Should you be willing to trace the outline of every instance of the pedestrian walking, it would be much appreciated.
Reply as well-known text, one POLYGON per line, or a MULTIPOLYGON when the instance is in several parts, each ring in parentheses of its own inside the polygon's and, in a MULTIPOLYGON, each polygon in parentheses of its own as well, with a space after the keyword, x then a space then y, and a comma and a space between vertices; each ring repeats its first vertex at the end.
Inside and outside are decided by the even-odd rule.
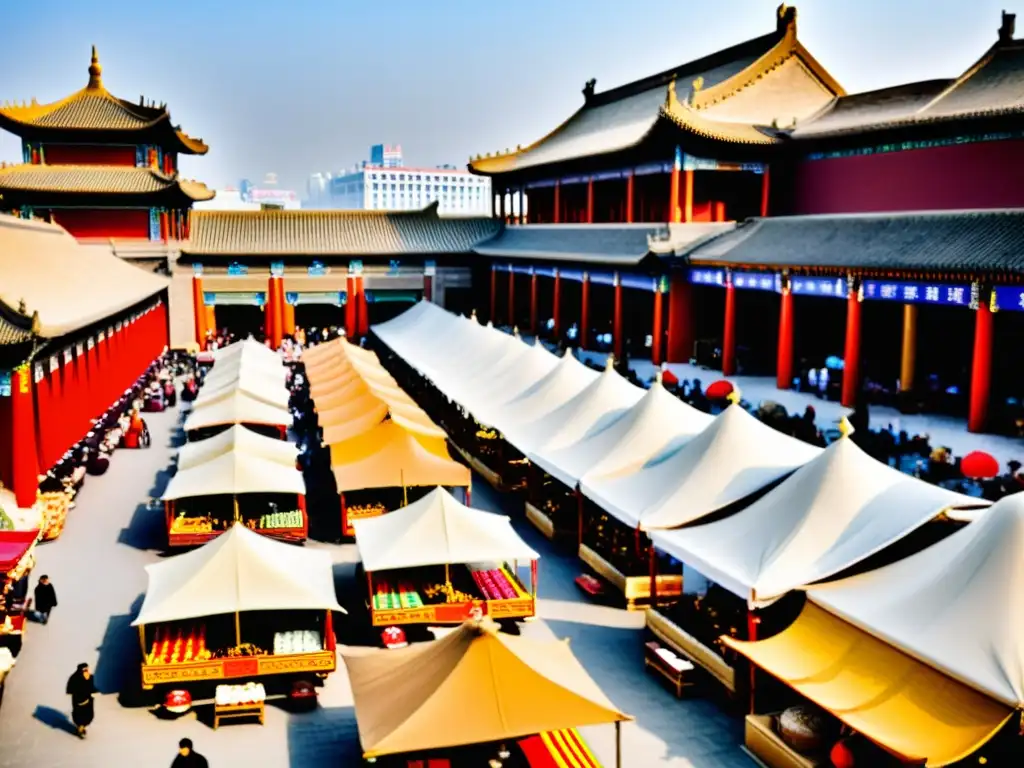
POLYGON ((35 606, 33 616, 37 621, 45 625, 48 621, 51 611, 58 604, 55 590, 47 575, 42 575, 39 579, 34 591, 34 604, 35 606))
POLYGON ((72 704, 72 720, 77 729, 79 738, 85 738, 87 728, 92 722, 94 718, 93 698, 97 691, 89 666, 85 663, 81 663, 74 674, 69 678, 66 688, 66 693, 71 696, 72 704))
POLYGON ((184 738, 179 741, 179 752, 172 763, 171 768, 209 768, 209 764, 205 757, 194 751, 193 742, 189 738, 184 738))

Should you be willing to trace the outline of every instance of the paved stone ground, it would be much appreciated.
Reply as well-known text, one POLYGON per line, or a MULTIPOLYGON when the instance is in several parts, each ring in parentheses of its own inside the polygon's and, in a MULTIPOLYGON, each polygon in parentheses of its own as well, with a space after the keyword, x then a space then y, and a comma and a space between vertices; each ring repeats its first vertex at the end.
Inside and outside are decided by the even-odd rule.
MULTIPOLYGON (((176 429, 176 412, 149 415, 154 445, 148 450, 116 452, 105 477, 88 478, 61 539, 40 546, 36 576, 47 572, 54 582, 60 603, 47 626, 30 626, 23 651, 9 680, 0 715, 0 768, 94 768, 110 766, 144 767, 170 765, 179 737, 190 736, 214 768, 243 765, 265 768, 313 768, 358 765, 360 753, 349 687, 343 667, 321 690, 319 711, 295 716, 268 706, 266 726, 234 724, 214 732, 191 715, 173 722, 163 721, 147 710, 122 707, 116 695, 139 664, 138 634, 129 626, 146 589, 145 565, 160 560, 162 517, 145 506, 149 498, 162 493, 176 429), (63 694, 66 679, 80 661, 92 664, 101 694, 96 701, 96 719, 85 742, 78 740, 68 719, 69 699, 63 694)), ((752 765, 739 749, 741 723, 708 702, 697 699, 679 702, 643 671, 640 635, 643 615, 586 603, 571 582, 580 569, 573 557, 557 553, 517 515, 517 526, 540 553, 541 619, 524 626, 525 635, 570 638, 576 654, 614 702, 638 720, 623 727, 624 764, 632 768, 731 768, 752 765)), ((309 545, 331 551, 343 605, 351 599, 355 546, 309 545)), ((613 728, 586 728, 585 735, 604 765, 613 766, 613 728)), ((475 504, 495 511, 508 502, 480 481, 474 487, 475 504)))

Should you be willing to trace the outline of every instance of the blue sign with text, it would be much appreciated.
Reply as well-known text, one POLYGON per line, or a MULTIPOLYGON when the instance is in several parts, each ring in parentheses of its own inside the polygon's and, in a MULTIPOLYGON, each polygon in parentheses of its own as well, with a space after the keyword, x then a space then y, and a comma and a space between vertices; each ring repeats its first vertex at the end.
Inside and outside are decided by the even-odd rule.
POLYGON ((725 271, 721 269, 703 269, 693 268, 689 270, 689 280, 691 284, 708 285, 712 285, 722 287, 726 285, 725 271))
POLYGON ((994 293, 996 309, 1003 311, 1024 311, 1024 286, 998 286, 993 289, 994 293))
POLYGON ((839 278, 826 278, 795 276, 790 278, 790 290, 795 295, 816 296, 830 298, 846 298, 848 293, 847 283, 845 279, 839 278))
POLYGON ((909 303, 920 303, 953 306, 971 306, 971 286, 964 284, 930 284, 901 281, 864 280, 863 285, 863 295, 866 300, 888 300, 909 303))
POLYGON ((777 292, 781 291, 781 276, 771 273, 738 272, 733 274, 732 279, 733 284, 737 289, 771 291, 777 292))

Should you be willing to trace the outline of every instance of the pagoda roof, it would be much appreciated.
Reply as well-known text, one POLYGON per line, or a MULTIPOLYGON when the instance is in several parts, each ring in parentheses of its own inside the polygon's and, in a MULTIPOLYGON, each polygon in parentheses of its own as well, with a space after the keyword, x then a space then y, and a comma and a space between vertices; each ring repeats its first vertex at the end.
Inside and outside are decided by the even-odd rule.
POLYGON ((4 104, 0 109, 0 127, 20 136, 46 137, 66 139, 70 133, 82 141, 88 140, 90 134, 102 134, 106 139, 133 133, 160 134, 167 147, 186 154, 205 154, 209 149, 202 140, 191 137, 170 123, 170 114, 166 105, 156 106, 130 102, 116 97, 107 90, 102 81, 102 68, 94 45, 89 70, 89 81, 85 87, 61 100, 41 105, 34 99, 28 104, 4 104))
POLYGON ((502 224, 494 218, 440 218, 435 203, 421 211, 326 210, 194 211, 191 216, 190 240, 181 247, 184 254, 231 257, 258 255, 275 256, 300 255, 372 256, 450 254, 470 254, 475 246, 495 236, 502 224))
POLYGON ((110 195, 145 195, 164 192, 177 188, 185 197, 195 201, 212 199, 215 193, 200 182, 184 180, 175 175, 167 175, 149 167, 82 165, 19 164, 0 168, 0 191, 72 193, 110 195))
POLYGON ((1024 275, 1024 209, 1006 210, 937 211, 923 212, 788 216, 751 219, 716 238, 675 252, 691 264, 807 269, 886 271, 895 269, 919 273, 1024 275))
POLYGON ((502 174, 631 149, 641 144, 661 122, 699 136, 730 144, 777 144, 769 126, 788 125, 816 112, 846 92, 803 47, 796 37, 796 9, 782 5, 778 10, 777 28, 773 32, 668 70, 601 93, 595 93, 593 80, 584 88, 585 104, 552 132, 529 146, 492 156, 472 158, 469 169, 482 174, 502 174), (687 83, 685 92, 676 97, 676 82, 687 83))

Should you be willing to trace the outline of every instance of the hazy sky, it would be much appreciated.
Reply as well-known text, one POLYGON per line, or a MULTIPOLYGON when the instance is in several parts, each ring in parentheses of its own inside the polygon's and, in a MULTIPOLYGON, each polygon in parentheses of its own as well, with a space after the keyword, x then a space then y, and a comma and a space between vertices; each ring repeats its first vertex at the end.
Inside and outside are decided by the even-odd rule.
MULTIPOLYGON (((400 143, 410 165, 465 164, 469 155, 529 143, 553 128, 580 105, 583 82, 596 76, 599 91, 768 32, 774 27, 776 0, 389 0, 176 0, 162 4, 132 0, 35 0, 5 5, 0 39, 7 64, 0 88, 0 100, 58 99, 85 85, 91 44, 97 44, 107 87, 121 98, 168 102, 174 121, 212 147, 205 157, 184 159, 182 172, 217 187, 276 171, 282 184, 303 190, 308 173, 335 171, 366 158, 371 143, 400 143)), ((995 41, 1002 8, 1020 12, 1024 34, 1024 0, 805 0, 797 4, 799 37, 816 58, 851 92, 903 82, 960 74, 995 41)), ((0 160, 20 161, 20 140, 0 132, 0 160)))

